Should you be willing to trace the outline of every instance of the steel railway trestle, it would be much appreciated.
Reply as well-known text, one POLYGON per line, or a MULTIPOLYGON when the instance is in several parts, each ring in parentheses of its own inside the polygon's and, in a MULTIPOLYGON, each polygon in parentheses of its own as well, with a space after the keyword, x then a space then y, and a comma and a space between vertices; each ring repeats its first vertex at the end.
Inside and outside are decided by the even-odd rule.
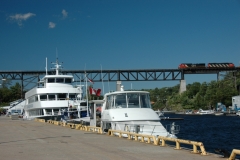
MULTIPOLYGON (((62 70, 61 73, 65 75, 70 74, 74 75, 75 82, 84 82, 85 73, 87 77, 95 82, 102 82, 125 81, 177 81, 184 80, 184 74, 215 74, 219 75, 219 73, 224 71, 231 72, 236 73, 234 72, 239 72, 240 68, 236 67, 237 68, 213 68, 211 69, 207 68, 203 68, 173 69, 146 69, 124 70, 86 70, 88 71, 82 70, 62 70)), ((39 80, 46 74, 46 71, 0 71, 0 78, 6 80, 16 80, 21 81, 21 85, 22 91, 29 85, 34 83, 36 85, 39 80)), ((54 71, 48 71, 47 74, 54 74, 54 71)))

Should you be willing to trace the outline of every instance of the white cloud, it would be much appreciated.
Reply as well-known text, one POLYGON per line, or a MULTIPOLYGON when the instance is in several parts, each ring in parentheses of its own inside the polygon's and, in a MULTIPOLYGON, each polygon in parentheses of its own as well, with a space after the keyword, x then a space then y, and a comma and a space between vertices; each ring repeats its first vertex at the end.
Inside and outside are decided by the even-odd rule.
POLYGON ((10 19, 18 23, 19 26, 22 26, 22 21, 25 21, 30 18, 34 16, 36 16, 36 14, 32 13, 27 13, 25 14, 16 14, 8 17, 10 18, 10 19))
POLYGON ((65 12, 67 11, 63 9, 62 12, 63 18, 66 18, 68 16, 68 12, 65 12))
POLYGON ((49 22, 49 28, 55 28, 56 24, 52 22, 49 22))

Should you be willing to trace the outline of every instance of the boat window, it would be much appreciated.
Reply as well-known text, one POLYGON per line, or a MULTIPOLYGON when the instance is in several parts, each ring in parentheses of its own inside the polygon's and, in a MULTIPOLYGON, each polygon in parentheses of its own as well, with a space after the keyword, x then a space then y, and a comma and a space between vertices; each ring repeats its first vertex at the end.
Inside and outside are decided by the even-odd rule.
POLYGON ((141 108, 151 108, 150 99, 149 94, 140 94, 140 102, 141 108))
POLYGON ((58 98, 56 99, 61 100, 66 100, 67 96, 67 94, 65 93, 61 93, 57 95, 58 98))
POLYGON ((87 103, 86 102, 82 102, 81 104, 80 102, 80 106, 87 106, 87 103))
POLYGON ((139 101, 139 93, 129 93, 127 94, 128 102, 128 108, 140 108, 139 101))
POLYGON ((76 94, 69 94, 69 99, 74 100, 72 99, 76 99, 76 94))
POLYGON ((65 83, 71 83, 72 81, 72 79, 70 78, 65 78, 65 83))
POLYGON ((64 82, 64 78, 56 78, 56 82, 59 83, 63 83, 64 82))
POLYGON ((126 98, 126 94, 116 94, 118 95, 114 95, 115 103, 112 104, 112 107, 115 108, 127 108, 126 98))
POLYGON ((55 78, 48 78, 48 83, 54 83, 55 82, 55 78))
POLYGON ((33 110, 29 111, 29 116, 35 116, 44 115, 43 112, 42 108, 41 110, 39 109, 36 110, 33 110))
POLYGON ((55 95, 51 94, 49 95, 48 96, 48 100, 55 100, 55 95))
POLYGON ((47 99, 47 95, 40 95, 40 101, 46 101, 47 99))
POLYGON ((54 116, 55 115, 59 115, 60 111, 60 109, 53 109, 54 116))
POLYGON ((111 109, 112 107, 113 99, 113 95, 108 95, 110 96, 107 96, 106 104, 106 108, 104 109, 111 109))

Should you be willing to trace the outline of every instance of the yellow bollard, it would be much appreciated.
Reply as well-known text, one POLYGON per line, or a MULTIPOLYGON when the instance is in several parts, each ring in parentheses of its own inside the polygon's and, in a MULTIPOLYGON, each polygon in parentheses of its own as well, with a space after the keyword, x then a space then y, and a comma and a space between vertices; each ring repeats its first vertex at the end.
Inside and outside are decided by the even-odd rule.
POLYGON ((176 148, 175 149, 177 150, 181 149, 180 144, 177 140, 176 143, 176 148))

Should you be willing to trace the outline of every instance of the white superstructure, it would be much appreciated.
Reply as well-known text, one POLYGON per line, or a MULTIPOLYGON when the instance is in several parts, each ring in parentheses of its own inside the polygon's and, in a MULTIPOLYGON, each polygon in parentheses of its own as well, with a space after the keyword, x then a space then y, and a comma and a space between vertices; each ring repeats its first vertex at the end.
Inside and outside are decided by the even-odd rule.
POLYGON ((152 135, 159 136, 164 136, 169 137, 176 138, 175 134, 179 131, 179 126, 175 125, 170 127, 171 133, 167 131, 167 130, 160 122, 160 117, 156 113, 151 107, 150 101, 149 92, 143 91, 125 91, 121 87, 121 91, 117 91, 105 94, 103 102, 104 102, 102 107, 101 116, 102 129, 106 131, 109 129, 126 131, 152 135))
POLYGON ((64 115, 70 117, 71 117, 74 112, 76 118, 85 117, 87 113, 87 101, 83 99, 83 94, 82 85, 78 85, 74 86, 74 79, 72 75, 60 75, 60 69, 61 65, 59 64, 57 59, 55 64, 55 68, 56 74, 54 75, 46 75, 38 82, 38 86, 28 91, 25 95, 26 102, 24 108, 24 117, 28 119, 32 119, 37 117, 52 116, 57 116, 61 115, 64 110, 69 115, 64 115))

